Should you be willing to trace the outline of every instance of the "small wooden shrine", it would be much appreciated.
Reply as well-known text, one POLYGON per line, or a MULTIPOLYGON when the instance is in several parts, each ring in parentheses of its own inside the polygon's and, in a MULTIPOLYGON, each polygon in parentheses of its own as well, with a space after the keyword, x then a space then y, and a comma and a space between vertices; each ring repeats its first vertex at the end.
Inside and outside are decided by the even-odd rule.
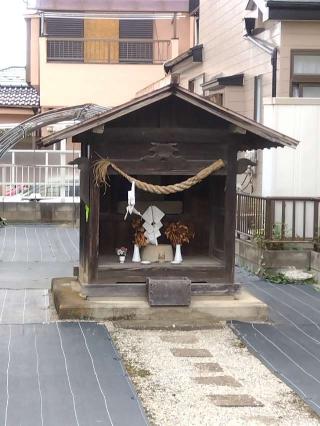
MULTIPOLYGON (((76 161, 81 170, 80 264, 78 277, 83 295, 91 297, 137 296, 148 295, 148 283, 159 282, 158 290, 172 295, 172 304, 181 304, 171 291, 178 282, 188 282, 190 295, 226 294, 235 292, 238 287, 234 282, 234 259, 236 203, 237 152, 242 151, 287 146, 295 147, 297 142, 266 127, 207 100, 176 85, 172 84, 129 102, 44 139, 43 146, 51 144, 62 138, 73 137, 74 141, 81 142, 81 158, 76 161), (164 259, 144 263, 132 262, 133 241, 132 216, 124 220, 132 178, 148 185, 164 188, 188 181, 196 175, 196 183, 185 189, 166 194, 135 188, 135 209, 142 213, 150 206, 155 206, 165 214, 162 220, 163 224, 179 221, 191 225, 194 235, 189 244, 182 245, 183 262, 174 264, 164 259), (105 160, 107 185, 101 183, 97 176, 97 164, 103 165, 105 160), (115 250, 123 245, 129 249, 124 263, 120 263, 115 250)), ((170 243, 162 230, 157 242, 166 246, 170 243)))

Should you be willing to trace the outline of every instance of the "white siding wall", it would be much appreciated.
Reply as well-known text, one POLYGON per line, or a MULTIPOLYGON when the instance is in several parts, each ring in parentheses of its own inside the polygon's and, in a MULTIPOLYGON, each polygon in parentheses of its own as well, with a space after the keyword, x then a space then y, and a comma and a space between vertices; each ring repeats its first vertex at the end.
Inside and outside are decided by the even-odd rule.
MULTIPOLYGON (((183 86, 188 87, 188 80, 204 72, 206 81, 218 74, 229 75, 243 72, 245 76, 245 84, 243 88, 237 87, 230 87, 223 89, 225 106, 249 117, 253 118, 254 102, 254 77, 263 73, 263 96, 271 96, 271 84, 272 74, 271 59, 269 55, 244 38, 244 18, 246 14, 245 8, 248 0, 234 0, 230 1, 222 0, 200 0, 200 41, 204 46, 204 55, 203 64, 196 65, 181 74, 181 82, 183 86)), ((267 24, 267 30, 258 37, 267 39, 276 45, 280 44, 280 23, 272 22, 267 24)))
POLYGON ((300 141, 299 147, 295 150, 290 148, 282 148, 267 150, 263 151, 262 196, 302 196, 319 197, 320 191, 320 99, 294 98, 278 98, 276 99, 265 99, 265 124, 300 141))

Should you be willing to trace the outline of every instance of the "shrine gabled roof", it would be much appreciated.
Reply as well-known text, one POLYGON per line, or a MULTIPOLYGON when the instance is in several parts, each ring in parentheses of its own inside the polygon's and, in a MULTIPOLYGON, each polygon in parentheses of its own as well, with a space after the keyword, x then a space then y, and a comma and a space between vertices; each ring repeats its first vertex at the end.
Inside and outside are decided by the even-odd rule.
POLYGON ((248 132, 255 136, 255 143, 246 142, 242 140, 239 150, 289 146, 295 148, 299 142, 289 137, 226 108, 216 104, 175 84, 169 85, 132 100, 110 110, 95 117, 90 118, 66 129, 41 139, 38 146, 49 146, 63 139, 73 137, 101 126, 135 111, 158 102, 171 96, 177 97, 213 115, 233 125, 236 133, 244 133, 248 132))

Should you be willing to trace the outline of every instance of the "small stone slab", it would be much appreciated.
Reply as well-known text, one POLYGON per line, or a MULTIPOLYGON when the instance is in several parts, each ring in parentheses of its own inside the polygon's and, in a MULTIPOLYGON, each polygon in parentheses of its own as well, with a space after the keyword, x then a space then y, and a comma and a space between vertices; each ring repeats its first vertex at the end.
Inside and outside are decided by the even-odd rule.
POLYGON ((251 396, 246 394, 240 395, 228 394, 230 395, 209 395, 210 400, 217 406, 222 407, 263 407, 263 404, 255 399, 251 396))
POLYGON ((233 387, 241 387, 241 384, 231 376, 223 375, 225 376, 219 376, 199 377, 195 377, 194 380, 196 383, 206 385, 224 386, 233 387))
POLYGON ((212 357, 212 354, 206 349, 177 348, 171 348, 170 350, 175 357, 201 357, 199 358, 206 357, 212 357))
POLYGON ((253 416, 244 418, 242 419, 248 423, 249 421, 253 422, 254 425, 261 425, 265 426, 270 425, 279 425, 279 419, 275 417, 259 415, 257 416, 253 416))
POLYGON ((223 370, 221 366, 217 363, 213 362, 208 362, 210 363, 196 363, 195 366, 197 368, 201 371, 204 372, 223 372, 223 370))
POLYGON ((198 338, 196 336, 190 335, 176 335, 175 334, 171 335, 161 336, 160 339, 165 342, 172 343, 189 344, 193 344, 198 342, 198 338))

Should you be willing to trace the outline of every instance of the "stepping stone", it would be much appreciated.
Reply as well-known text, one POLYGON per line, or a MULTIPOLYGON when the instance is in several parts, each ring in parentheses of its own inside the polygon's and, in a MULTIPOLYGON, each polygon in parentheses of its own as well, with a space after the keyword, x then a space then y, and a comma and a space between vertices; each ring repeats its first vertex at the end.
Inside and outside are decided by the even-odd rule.
POLYGON ((252 424, 257 424, 265 426, 268 425, 279 425, 279 419, 275 418, 276 417, 265 416, 259 415, 261 416, 251 416, 247 418, 242 418, 242 420, 249 422, 247 421, 255 422, 252 424))
POLYGON ((197 368, 201 371, 206 372, 223 372, 223 370, 221 366, 217 363, 211 362, 207 363, 196 363, 195 366, 197 368))
POLYGON ((198 349, 180 348, 172 348, 170 349, 173 355, 177 357, 212 357, 212 354, 206 349, 198 349))
POLYGON ((237 381, 231 376, 225 376, 227 375, 223 376, 217 376, 201 377, 197 377, 193 378, 194 381, 199 384, 208 385, 222 386, 235 387, 241 387, 241 384, 237 381))
POLYGON ((245 394, 241 395, 209 395, 210 400, 217 406, 222 407, 263 407, 263 404, 252 397, 252 396, 245 394))
POLYGON ((198 342, 198 338, 192 335, 168 335, 164 336, 161 336, 160 339, 165 342, 172 343, 189 344, 193 344, 198 342))

